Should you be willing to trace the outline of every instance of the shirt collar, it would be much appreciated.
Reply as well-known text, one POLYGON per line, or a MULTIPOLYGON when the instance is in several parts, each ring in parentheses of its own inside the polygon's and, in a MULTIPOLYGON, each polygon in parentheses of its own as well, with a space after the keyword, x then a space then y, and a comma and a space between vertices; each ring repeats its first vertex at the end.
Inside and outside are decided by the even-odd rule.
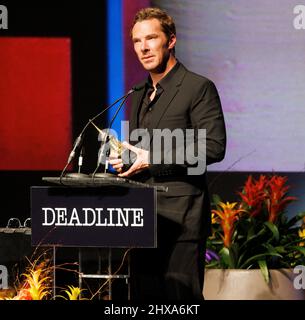
MULTIPOLYGON (((174 66, 156 85, 157 89, 160 87, 163 89, 167 89, 172 79, 179 68, 180 64, 181 63, 177 60, 176 64, 174 66)), ((152 81, 150 76, 149 76, 146 83, 146 88, 152 87, 152 81)))

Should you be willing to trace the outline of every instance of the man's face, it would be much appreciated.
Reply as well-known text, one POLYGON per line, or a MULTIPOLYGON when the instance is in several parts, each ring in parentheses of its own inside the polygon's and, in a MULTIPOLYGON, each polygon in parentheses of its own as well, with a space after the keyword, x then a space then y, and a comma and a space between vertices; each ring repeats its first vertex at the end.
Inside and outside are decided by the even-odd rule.
POLYGON ((146 20, 139 22, 135 24, 132 30, 132 38, 134 45, 134 49, 137 55, 139 60, 143 66, 146 71, 153 72, 161 72, 167 61, 170 55, 170 51, 174 46, 176 42, 176 38, 173 34, 169 40, 168 40, 165 34, 162 30, 161 24, 158 20, 154 18, 155 19, 146 20))

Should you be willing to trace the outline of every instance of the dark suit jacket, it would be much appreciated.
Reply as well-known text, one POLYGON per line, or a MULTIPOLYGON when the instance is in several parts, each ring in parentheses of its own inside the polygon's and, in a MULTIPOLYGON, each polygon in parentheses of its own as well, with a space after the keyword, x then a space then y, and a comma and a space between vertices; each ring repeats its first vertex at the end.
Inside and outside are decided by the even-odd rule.
MULTIPOLYGON (((152 129, 157 129, 196 128, 206 129, 206 163, 209 164, 220 161, 224 158, 226 142, 226 135, 223 114, 217 89, 211 80, 189 71, 181 63, 170 83, 170 90, 164 91, 154 106, 150 127, 148 131, 152 134, 152 129)), ((168 187, 168 192, 158 192, 157 199, 158 225, 159 237, 171 235, 172 240, 197 240, 206 236, 210 229, 210 214, 209 199, 206 181, 206 172, 199 175, 186 175, 187 163, 180 165, 175 164, 152 164, 147 171, 134 177, 136 179, 148 183, 164 185, 168 187)), ((132 101, 132 108, 130 116, 130 131, 137 129, 137 116, 145 90, 144 88, 134 93, 132 101)), ((142 86, 144 82, 137 86, 142 86)))

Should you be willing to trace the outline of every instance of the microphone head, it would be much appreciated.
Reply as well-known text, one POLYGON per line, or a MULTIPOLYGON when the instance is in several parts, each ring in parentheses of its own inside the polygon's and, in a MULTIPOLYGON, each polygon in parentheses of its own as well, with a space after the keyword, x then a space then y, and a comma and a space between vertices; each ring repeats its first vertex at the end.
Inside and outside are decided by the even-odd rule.
POLYGON ((142 85, 134 86, 132 88, 133 91, 138 91, 142 90, 145 86, 145 84, 142 85))

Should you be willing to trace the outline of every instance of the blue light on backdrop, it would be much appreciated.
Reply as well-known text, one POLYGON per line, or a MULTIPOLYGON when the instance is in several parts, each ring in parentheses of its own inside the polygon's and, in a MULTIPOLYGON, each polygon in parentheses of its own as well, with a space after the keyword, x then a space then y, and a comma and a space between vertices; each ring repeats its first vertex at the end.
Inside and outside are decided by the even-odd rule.
MULTIPOLYGON (((108 59, 108 104, 111 104, 125 93, 124 82, 124 56, 123 25, 123 0, 107 0, 107 43, 108 53, 107 51, 108 59)), ((112 127, 118 134, 120 139, 124 139, 120 132, 121 121, 124 120, 124 106, 117 116, 112 126, 112 127)), ((116 111, 119 104, 108 111, 108 122, 109 124, 116 111)))

